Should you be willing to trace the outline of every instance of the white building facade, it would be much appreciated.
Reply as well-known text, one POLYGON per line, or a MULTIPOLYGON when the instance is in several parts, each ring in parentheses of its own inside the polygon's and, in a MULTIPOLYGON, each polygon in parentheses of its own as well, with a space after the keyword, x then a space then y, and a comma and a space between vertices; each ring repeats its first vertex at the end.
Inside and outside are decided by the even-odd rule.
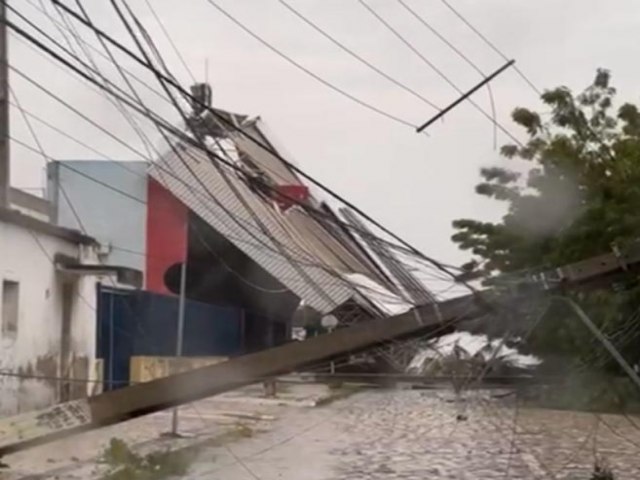
POLYGON ((83 266, 97 265, 97 245, 94 239, 75 231, 58 227, 15 210, 0 209, 0 415, 9 415, 50 405, 59 401, 85 396, 94 392, 100 376, 100 369, 96 359, 96 292, 102 273, 96 269, 83 270, 83 266))

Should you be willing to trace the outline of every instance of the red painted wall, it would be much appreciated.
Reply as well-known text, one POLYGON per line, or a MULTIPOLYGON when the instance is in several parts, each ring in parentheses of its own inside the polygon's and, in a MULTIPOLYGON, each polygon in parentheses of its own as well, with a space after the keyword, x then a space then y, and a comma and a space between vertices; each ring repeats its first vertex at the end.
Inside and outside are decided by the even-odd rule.
POLYGON ((173 265, 183 261, 186 257, 187 248, 188 216, 188 208, 183 204, 158 182, 149 177, 147 196, 146 263, 145 285, 147 290, 158 293, 167 294, 172 294, 165 286, 164 277, 166 270, 173 265))

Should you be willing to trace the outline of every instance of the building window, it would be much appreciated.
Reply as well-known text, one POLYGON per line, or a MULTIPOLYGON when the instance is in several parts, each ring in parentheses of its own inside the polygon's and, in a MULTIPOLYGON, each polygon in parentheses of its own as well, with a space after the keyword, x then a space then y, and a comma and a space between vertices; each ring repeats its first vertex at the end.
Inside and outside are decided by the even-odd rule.
POLYGON ((17 333, 18 325, 19 299, 19 282, 8 280, 4 280, 2 283, 2 331, 3 334, 15 335, 17 333))

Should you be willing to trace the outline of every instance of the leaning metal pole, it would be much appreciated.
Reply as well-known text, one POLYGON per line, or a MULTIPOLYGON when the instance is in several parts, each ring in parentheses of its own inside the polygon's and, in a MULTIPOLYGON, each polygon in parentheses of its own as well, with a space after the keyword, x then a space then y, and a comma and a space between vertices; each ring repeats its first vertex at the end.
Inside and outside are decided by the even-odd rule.
POLYGON ((559 300, 569 305, 579 318, 604 346, 629 376, 640 390, 640 378, 634 370, 614 346, 593 322, 589 316, 586 313, 576 302, 569 298, 561 296, 557 296, 553 298, 559 300))
MULTIPOLYGON (((186 292, 187 261, 185 257, 181 267, 180 286, 179 301, 177 325, 176 358, 181 358, 183 351, 184 326, 185 318, 186 292)), ((173 409, 172 414, 171 435, 178 436, 178 413, 179 407, 175 406, 173 409)))

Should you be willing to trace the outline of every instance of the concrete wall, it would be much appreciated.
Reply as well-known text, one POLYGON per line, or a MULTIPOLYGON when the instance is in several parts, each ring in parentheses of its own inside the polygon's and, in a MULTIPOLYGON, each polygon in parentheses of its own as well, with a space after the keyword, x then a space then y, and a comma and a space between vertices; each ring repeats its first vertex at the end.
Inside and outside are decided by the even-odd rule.
POLYGON ((175 374, 227 361, 229 357, 169 357, 147 356, 133 356, 130 362, 130 379, 132 383, 140 383, 166 377, 172 374, 175 374))
MULTIPOLYGON (((61 398, 62 383, 55 379, 65 373, 84 379, 95 376, 95 350, 96 322, 95 317, 96 277, 65 277, 56 270, 51 259, 58 253, 78 258, 87 263, 96 259, 93 247, 79 246, 74 243, 21 227, 11 223, 0 221, 0 291, 5 280, 19 283, 17 331, 9 333, 0 327, 0 416, 47 406, 61 398), (70 330, 67 353, 63 355, 63 310, 68 312, 70 330), (71 294, 67 309, 63 307, 63 284, 71 281, 71 294), (30 378, 34 376, 45 377, 40 379, 30 378)), ((79 395, 89 393, 89 383, 75 383, 70 385, 70 394, 79 395)), ((5 319, 0 308, 0 326, 5 319)))
POLYGON ((11 188, 10 193, 10 200, 11 208, 19 211, 24 214, 43 221, 50 221, 51 213, 51 205, 49 201, 15 188, 11 188))
POLYGON ((82 230, 72 210, 75 210, 88 234, 95 238, 106 247, 112 247, 104 263, 132 268, 145 272, 145 243, 147 179, 145 162, 115 162, 86 160, 88 161, 67 161, 51 162, 48 166, 48 176, 47 197, 53 205, 53 219, 59 226, 82 230), (70 202, 66 200, 60 185, 69 198, 70 202))

